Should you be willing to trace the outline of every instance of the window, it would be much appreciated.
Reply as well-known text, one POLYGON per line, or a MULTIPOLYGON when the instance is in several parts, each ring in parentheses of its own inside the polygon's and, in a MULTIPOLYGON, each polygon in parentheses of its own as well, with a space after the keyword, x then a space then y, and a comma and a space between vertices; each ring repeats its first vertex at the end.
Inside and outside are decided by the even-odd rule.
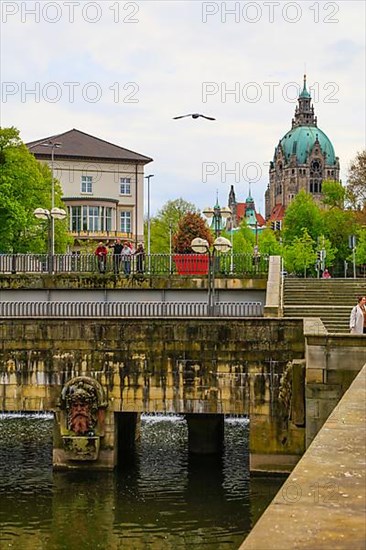
POLYGON ((92 176, 81 176, 81 193, 87 193, 91 194, 93 192, 92 189, 92 176))
POLYGON ((119 191, 121 195, 130 195, 131 193, 131 179, 129 178, 120 178, 120 191, 119 191))
POLYGON ((88 230, 91 231, 98 231, 100 230, 99 207, 93 207, 89 206, 88 219, 88 230))
POLYGON ((71 206, 70 209, 71 229, 71 231, 76 232, 80 231, 81 229, 81 207, 79 206, 71 206))
POLYGON ((75 232, 86 231, 112 231, 112 207, 82 206, 70 206, 71 231, 75 232))
POLYGON ((131 212, 127 211, 121 211, 120 214, 120 230, 125 233, 131 233, 131 212))
POLYGON ((106 207, 105 212, 105 228, 107 231, 111 231, 112 229, 112 208, 108 207, 106 207))

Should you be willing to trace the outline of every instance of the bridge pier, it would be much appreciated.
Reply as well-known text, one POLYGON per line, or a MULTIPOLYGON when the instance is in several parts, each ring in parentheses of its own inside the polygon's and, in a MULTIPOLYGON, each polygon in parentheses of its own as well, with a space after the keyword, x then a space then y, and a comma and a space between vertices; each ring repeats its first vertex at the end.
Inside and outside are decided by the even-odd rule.
POLYGON ((190 453, 197 454, 212 454, 221 452, 223 446, 224 436, 224 415, 220 414, 186 414, 185 416, 187 421, 188 429, 188 449, 190 453))
POLYGON ((115 432, 116 431, 115 418, 113 411, 105 413, 103 420, 103 435, 99 435, 96 429, 94 435, 76 436, 64 435, 63 420, 63 411, 58 410, 55 413, 53 435, 53 467, 57 470, 78 469, 113 470, 117 463, 117 452, 115 432))

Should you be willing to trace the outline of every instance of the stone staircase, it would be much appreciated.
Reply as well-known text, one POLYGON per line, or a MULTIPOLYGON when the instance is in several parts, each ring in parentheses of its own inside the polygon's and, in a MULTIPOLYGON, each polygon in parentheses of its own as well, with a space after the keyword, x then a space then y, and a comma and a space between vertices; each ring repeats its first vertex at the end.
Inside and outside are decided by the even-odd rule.
POLYGON ((316 279, 284 278, 283 299, 283 317, 319 317, 329 333, 349 332, 349 321, 351 309, 357 303, 357 296, 366 294, 366 279, 316 279))

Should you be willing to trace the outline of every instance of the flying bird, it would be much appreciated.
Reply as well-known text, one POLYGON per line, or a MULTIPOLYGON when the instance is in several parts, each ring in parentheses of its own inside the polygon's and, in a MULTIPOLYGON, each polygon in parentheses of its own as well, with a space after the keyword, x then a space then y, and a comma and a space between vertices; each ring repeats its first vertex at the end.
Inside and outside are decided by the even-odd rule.
POLYGON ((194 119, 196 119, 200 117, 204 118, 208 120, 216 120, 215 118, 206 116, 206 115, 201 114, 197 113, 192 113, 194 114, 190 114, 173 117, 174 120, 179 119, 187 117, 191 117, 194 119))

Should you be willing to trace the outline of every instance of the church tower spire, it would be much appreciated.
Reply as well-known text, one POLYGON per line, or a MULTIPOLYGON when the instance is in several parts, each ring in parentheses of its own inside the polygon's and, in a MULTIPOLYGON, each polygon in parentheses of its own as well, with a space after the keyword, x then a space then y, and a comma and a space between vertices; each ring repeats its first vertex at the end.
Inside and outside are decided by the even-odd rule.
POLYGON ((295 115, 293 120, 292 118, 292 128, 295 128, 299 126, 317 126, 317 118, 314 114, 314 108, 311 104, 311 96, 307 89, 306 84, 306 75, 304 75, 303 89, 300 94, 298 98, 298 105, 295 110, 295 115))

